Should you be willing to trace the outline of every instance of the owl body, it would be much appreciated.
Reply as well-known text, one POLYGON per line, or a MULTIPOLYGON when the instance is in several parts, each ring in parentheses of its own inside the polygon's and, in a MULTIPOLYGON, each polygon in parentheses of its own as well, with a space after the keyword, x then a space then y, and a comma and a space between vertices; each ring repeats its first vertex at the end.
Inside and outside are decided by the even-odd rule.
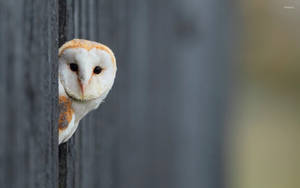
MULTIPOLYGON (((98 107, 101 103, 105 97, 103 98, 99 98, 84 102, 74 100, 66 95, 67 94, 62 94, 64 95, 60 95, 60 98, 64 96, 69 100, 71 104, 69 108, 73 112, 71 121, 67 124, 67 126, 59 128, 59 143, 61 143, 65 142, 70 139, 78 127, 80 120, 89 112, 93 110, 98 108, 98 107)), ((63 93, 65 92, 61 85, 60 90, 63 90, 59 92, 61 93, 63 93)))
POLYGON ((90 41, 79 39, 75 39, 68 42, 61 47, 59 51, 59 106, 60 112, 58 124, 59 124, 59 144, 67 141, 75 132, 81 119, 90 111, 96 109, 105 98, 109 92, 113 84, 117 68, 114 56, 110 49, 102 44, 90 41))

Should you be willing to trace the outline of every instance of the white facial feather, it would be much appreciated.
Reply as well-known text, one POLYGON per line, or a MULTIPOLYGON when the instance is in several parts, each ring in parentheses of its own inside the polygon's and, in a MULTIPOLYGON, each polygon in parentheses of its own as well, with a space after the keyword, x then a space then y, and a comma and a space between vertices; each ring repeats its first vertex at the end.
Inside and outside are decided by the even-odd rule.
POLYGON ((99 97, 112 87, 114 80, 116 72, 116 68, 112 61, 110 55, 105 51, 94 48, 89 51, 83 48, 72 48, 65 50, 59 60, 59 74, 62 84, 68 95, 78 100, 88 100, 95 99, 99 97), (78 72, 75 72, 70 69, 70 64, 75 62, 78 66, 78 72), (102 70, 100 74, 94 74, 93 71, 96 66, 101 66, 102 70), (84 91, 82 94, 79 81, 84 86, 84 91))

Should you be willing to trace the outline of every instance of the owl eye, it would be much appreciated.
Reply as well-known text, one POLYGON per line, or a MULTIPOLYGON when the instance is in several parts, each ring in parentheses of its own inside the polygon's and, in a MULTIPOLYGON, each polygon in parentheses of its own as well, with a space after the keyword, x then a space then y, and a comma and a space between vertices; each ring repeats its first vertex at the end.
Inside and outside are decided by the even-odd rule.
POLYGON ((102 70, 103 69, 99 66, 97 66, 95 67, 93 72, 96 74, 100 74, 102 70))
POLYGON ((78 65, 76 63, 72 63, 69 65, 71 70, 75 72, 79 71, 78 70, 78 65))

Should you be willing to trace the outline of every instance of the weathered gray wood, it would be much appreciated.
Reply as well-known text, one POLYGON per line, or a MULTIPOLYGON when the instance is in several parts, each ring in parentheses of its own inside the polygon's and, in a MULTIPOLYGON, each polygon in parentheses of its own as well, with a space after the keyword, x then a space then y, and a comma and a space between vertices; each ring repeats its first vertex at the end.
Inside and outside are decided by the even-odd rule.
POLYGON ((57 166, 58 162, 57 135, 57 35, 57 5, 55 0, 11 0, 7 1, 1 0, 0 6, 0 104, 0 187, 7 188, 57 188, 58 171, 57 166))
MULTIPOLYGON (((58 185, 59 183, 59 188, 74 188, 75 178, 76 174, 75 169, 77 159, 75 157, 74 159, 75 153, 75 147, 72 147, 72 141, 69 142, 64 144, 59 145, 59 180, 58 185)), ((59 0, 58 2, 59 12, 58 10, 59 16, 58 14, 59 26, 59 46, 63 45, 65 42, 74 38, 74 14, 73 10, 74 4, 73 0, 59 0)))
POLYGON ((232 42, 230 32, 232 26, 230 22, 233 2, 217 0, 154 0, 150 1, 142 0, 89 0, 85 1, 73 0, 74 26, 75 37, 99 41, 111 47, 117 58, 118 70, 116 82, 105 103, 97 110, 85 117, 75 135, 67 145, 68 149, 68 161, 66 181, 66 186, 71 188, 142 188, 168 188, 197 188, 201 187, 218 188, 223 186, 222 173, 222 135, 230 69, 229 46, 232 42))

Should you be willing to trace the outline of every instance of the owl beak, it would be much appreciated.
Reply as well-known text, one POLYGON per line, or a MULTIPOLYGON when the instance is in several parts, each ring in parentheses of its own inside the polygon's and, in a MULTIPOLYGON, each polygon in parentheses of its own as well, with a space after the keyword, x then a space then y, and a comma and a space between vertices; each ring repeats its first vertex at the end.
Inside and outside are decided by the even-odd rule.
POLYGON ((84 99, 84 92, 87 85, 87 83, 85 81, 78 79, 79 87, 80 85, 81 94, 81 98, 84 99))

